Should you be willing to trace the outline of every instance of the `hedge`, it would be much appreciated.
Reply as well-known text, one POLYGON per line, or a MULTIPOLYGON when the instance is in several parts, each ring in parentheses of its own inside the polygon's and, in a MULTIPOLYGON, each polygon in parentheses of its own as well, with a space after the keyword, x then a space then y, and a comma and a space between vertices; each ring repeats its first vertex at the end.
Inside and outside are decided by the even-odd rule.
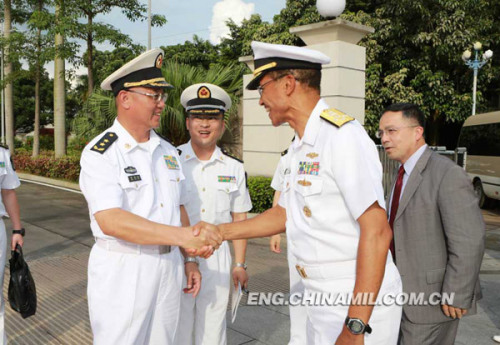
POLYGON ((79 158, 78 156, 67 156, 56 159, 51 151, 42 151, 40 155, 36 157, 32 157, 30 152, 22 149, 18 149, 13 157, 14 166, 18 172, 19 171, 45 177, 68 180, 74 182, 78 181, 80 169, 79 158))
POLYGON ((256 177, 248 177, 248 185, 249 191, 253 206, 251 212, 256 213, 261 213, 268 209, 272 207, 272 203, 274 194, 274 190, 271 186, 271 182, 272 178, 255 176, 256 177))
MULTIPOLYGON (((19 171, 45 177, 68 180, 74 182, 78 182, 80 167, 79 161, 80 157, 77 155, 64 157, 56 159, 51 151, 44 151, 37 157, 32 157, 31 152, 23 149, 17 149, 13 158, 15 169, 19 171)), ((257 176, 248 178, 248 187, 253 206, 251 212, 256 213, 260 213, 272 207, 272 203, 274 191, 271 187, 271 178, 267 177, 261 177, 257 176)))

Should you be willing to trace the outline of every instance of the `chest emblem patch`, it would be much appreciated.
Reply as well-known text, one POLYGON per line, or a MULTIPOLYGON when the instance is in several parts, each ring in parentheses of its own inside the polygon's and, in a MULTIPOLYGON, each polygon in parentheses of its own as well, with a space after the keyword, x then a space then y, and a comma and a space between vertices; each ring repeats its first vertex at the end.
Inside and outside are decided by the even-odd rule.
POLYGON ((313 159, 317 157, 318 157, 318 153, 314 152, 309 152, 311 153, 306 154, 306 157, 313 159))
POLYGON ((179 170, 180 168, 180 167, 177 160, 175 156, 168 155, 164 155, 164 158, 168 169, 173 170, 179 170))
POLYGON ((312 183, 311 182, 304 179, 305 180, 300 180, 297 182, 299 185, 306 186, 310 186, 312 183))
POLYGON ((316 175, 316 177, 319 173, 319 162, 299 162, 299 166, 298 173, 300 175, 316 175))
POLYGON ((136 168, 132 166, 129 166, 124 169, 125 173, 129 174, 133 174, 137 173, 137 169, 136 168))
POLYGON ((223 176, 219 175, 218 178, 218 182, 235 183, 236 183, 236 179, 235 176, 223 176))

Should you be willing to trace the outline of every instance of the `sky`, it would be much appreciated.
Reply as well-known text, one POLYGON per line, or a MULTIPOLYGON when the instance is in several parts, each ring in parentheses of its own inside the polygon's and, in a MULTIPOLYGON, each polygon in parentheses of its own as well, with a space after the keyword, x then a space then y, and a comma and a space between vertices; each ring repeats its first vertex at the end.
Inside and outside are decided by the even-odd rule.
MULTIPOLYGON (((285 6, 286 0, 152 0, 152 13, 165 15, 167 23, 163 28, 152 28, 152 47, 166 46, 185 42, 187 40, 191 40, 194 34, 204 39, 208 39, 213 43, 219 43, 220 37, 229 32, 224 22, 230 18, 239 24, 244 19, 248 18, 255 13, 260 14, 264 21, 272 21, 273 16, 279 13, 285 6)), ((132 23, 117 9, 104 16, 99 16, 97 20, 112 25, 131 37, 137 43, 147 46, 147 21, 132 23)), ((147 0, 140 0, 141 3, 147 4, 147 0)))
MULTIPOLYGON (((253 14, 260 14, 264 21, 272 22, 274 15, 278 14, 286 6, 286 0, 151 0, 152 13, 164 15, 168 22, 161 28, 152 28, 152 48, 179 44, 191 39, 196 35, 215 44, 220 43, 220 38, 230 33, 225 23, 230 18, 238 24, 253 14)), ((100 15, 96 17, 95 21, 112 25, 123 33, 127 34, 134 42, 147 47, 148 39, 147 20, 143 22, 131 22, 118 10, 114 10, 106 15, 100 15)), ((109 44, 96 44, 98 50, 112 50, 115 48, 109 44)), ((53 61, 44 65, 49 75, 53 78, 53 61)), ((87 74, 87 69, 81 66, 75 70, 77 75, 87 74)), ((82 55, 86 48, 85 42, 79 41, 82 55)), ((149 0, 138 0, 147 6, 149 0)), ((66 69, 74 67, 66 63, 66 69)))
MULTIPOLYGON (((151 0, 152 13, 164 15, 167 20, 167 24, 160 28, 152 27, 152 48, 179 44, 191 39, 196 35, 215 44, 219 43, 221 38, 228 34, 229 31, 225 23, 230 18, 239 25, 243 19, 247 19, 253 14, 260 14, 264 21, 272 22, 273 16, 279 13, 286 6, 286 0, 151 0)), ((110 13, 97 16, 96 21, 113 25, 117 29, 131 37, 134 42, 147 47, 148 39, 147 20, 143 22, 131 22, 118 10, 114 10, 110 13)), ((98 50, 110 50, 115 49, 110 44, 96 44, 98 50)), ((53 61, 45 66, 50 76, 53 77, 53 61)), ((85 67, 78 67, 75 73, 79 75, 87 72, 85 67)), ((84 41, 80 42, 82 53, 86 50, 84 41)), ((138 0, 147 6, 149 0, 138 0)))

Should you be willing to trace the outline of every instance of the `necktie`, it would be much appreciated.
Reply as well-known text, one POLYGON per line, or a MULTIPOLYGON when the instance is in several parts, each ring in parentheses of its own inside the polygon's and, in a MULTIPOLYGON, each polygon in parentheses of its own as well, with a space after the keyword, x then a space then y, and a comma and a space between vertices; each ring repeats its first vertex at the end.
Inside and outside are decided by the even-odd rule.
POLYGON ((399 204, 401 193, 403 182, 404 172, 404 167, 405 166, 401 165, 398 172, 398 176, 393 193, 391 207, 390 211, 389 224, 393 232, 393 238, 390 245, 390 250, 392 254, 394 261, 396 260, 395 254, 394 235, 394 230, 393 226, 394 222, 397 212, 399 204))

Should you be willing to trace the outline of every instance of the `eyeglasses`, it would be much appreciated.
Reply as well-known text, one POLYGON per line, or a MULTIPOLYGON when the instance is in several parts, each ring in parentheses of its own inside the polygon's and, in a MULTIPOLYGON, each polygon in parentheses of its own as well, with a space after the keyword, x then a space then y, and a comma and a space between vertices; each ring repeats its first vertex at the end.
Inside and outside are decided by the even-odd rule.
POLYGON ((150 97, 157 103, 160 103, 161 101, 166 102, 168 95, 165 93, 151 93, 141 92, 133 90, 125 90, 128 92, 134 93, 150 97))
POLYGON ((276 81, 288 75, 286 74, 284 75, 282 75, 276 78, 272 79, 257 87, 257 91, 258 91, 261 97, 264 91, 264 87, 268 84, 274 81, 276 81))
POLYGON ((381 139, 385 133, 387 135, 390 137, 394 135, 399 131, 402 129, 406 128, 410 128, 421 127, 418 125, 411 125, 413 126, 394 127, 390 127, 384 130, 381 129, 376 132, 375 134, 376 138, 381 139))

